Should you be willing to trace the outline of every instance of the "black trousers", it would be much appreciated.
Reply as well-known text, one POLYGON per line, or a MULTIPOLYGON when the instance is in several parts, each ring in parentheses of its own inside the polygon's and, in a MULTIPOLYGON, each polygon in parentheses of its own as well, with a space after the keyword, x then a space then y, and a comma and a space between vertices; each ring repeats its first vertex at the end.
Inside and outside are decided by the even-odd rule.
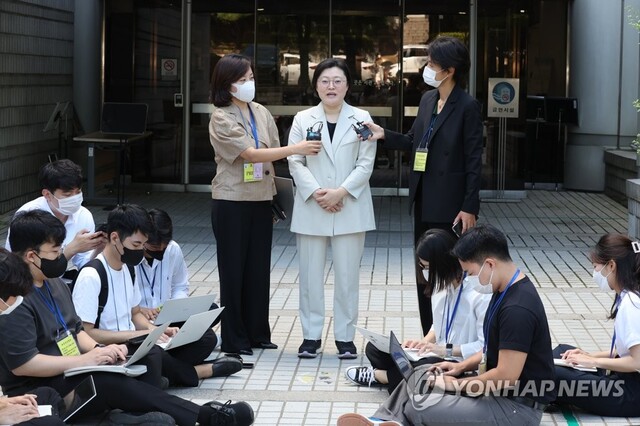
POLYGON ((203 336, 195 342, 165 351, 163 349, 162 358, 162 374, 168 378, 171 385, 195 387, 199 384, 199 379, 195 370, 194 366, 201 364, 211 353, 215 347, 217 342, 217 338, 215 334, 211 329, 207 329, 203 336))
MULTIPOLYGON (((422 273, 422 269, 419 264, 418 256, 416 254, 415 259, 415 264, 416 284, 418 299, 418 304, 423 335, 426 335, 429 331, 433 322, 431 299, 431 289, 427 288, 427 284, 422 273), (425 295, 425 290, 427 290, 427 295, 425 295)), ((418 241, 423 234, 430 229, 442 229, 447 230, 454 235, 451 229, 452 223, 423 222, 422 217, 421 200, 416 196, 414 207, 414 251, 417 247, 418 241)))
POLYGON ((36 418, 16 424, 22 426, 62 426, 66 424, 56 415, 64 409, 64 403, 61 397, 56 390, 50 387, 40 387, 28 392, 29 394, 33 394, 37 396, 36 400, 39 405, 51 405, 53 415, 36 418))
MULTIPOLYGON (((556 403, 576 406, 588 412, 601 416, 624 417, 640 417, 640 373, 625 373, 613 372, 608 376, 604 370, 598 369, 597 373, 581 371, 571 368, 555 366, 557 398, 556 403)), ((560 354, 576 347, 569 345, 562 344, 553 349, 553 358, 561 358, 560 354)))
MULTIPOLYGON (((365 349, 365 353, 373 368, 387 371, 388 384, 387 389, 390 395, 396 388, 404 379, 400 371, 394 362, 390 354, 384 352, 379 350, 371 343, 367 343, 365 349)), ((425 357, 416 362, 412 362, 412 366, 415 367, 422 365, 435 363, 444 361, 444 359, 439 357, 425 357)))
POLYGON ((217 256, 220 284, 220 300, 225 309, 222 313, 221 326, 222 352, 235 352, 271 341, 271 334, 269 322, 270 275, 272 234, 273 230, 271 206, 270 201, 250 202, 219 200, 212 200, 211 221, 217 245, 217 256))

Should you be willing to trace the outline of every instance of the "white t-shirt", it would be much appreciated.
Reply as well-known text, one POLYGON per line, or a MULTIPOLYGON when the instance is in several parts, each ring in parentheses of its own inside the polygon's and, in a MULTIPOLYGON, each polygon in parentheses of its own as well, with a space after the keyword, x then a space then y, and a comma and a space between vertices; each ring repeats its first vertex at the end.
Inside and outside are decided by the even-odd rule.
POLYGON ((435 330, 436 338, 436 345, 446 345, 446 330, 447 314, 450 321, 452 316, 457 298, 461 289, 460 301, 449 332, 449 343, 461 346, 462 358, 466 358, 482 350, 484 341, 483 324, 486 311, 492 295, 479 293, 474 290, 469 285, 465 286, 461 285, 456 290, 452 287, 433 294, 431 298, 433 319, 431 330, 435 330))
POLYGON ((640 344, 640 297, 636 294, 625 290, 621 294, 621 299, 617 314, 615 319, 614 326, 616 337, 615 345, 617 353, 620 357, 629 356, 631 347, 640 344))
MULTIPOLYGON (((99 328, 104 330, 115 331, 126 331, 135 330, 131 313, 132 309, 140 304, 141 296, 139 290, 133 284, 128 268, 125 264, 119 271, 109 267, 102 253, 95 258, 100 260, 105 267, 108 281, 108 297, 100 319, 99 328)), ((85 268, 80 271, 73 290, 73 302, 78 316, 85 322, 94 324, 97 316, 99 295, 101 286, 99 275, 95 268, 85 268)))
POLYGON ((166 300, 173 299, 184 298, 188 297, 189 287, 187 266, 185 262, 183 253, 179 245, 174 241, 170 241, 167 246, 162 262, 155 260, 150 266, 146 258, 136 267, 136 285, 142 296, 140 306, 150 308, 155 308, 163 305, 166 300))
MULTIPOLYGON (((93 217, 90 211, 86 208, 81 206, 78 212, 72 215, 68 216, 67 220, 64 224, 66 231, 66 235, 61 248, 63 248, 73 240, 78 232, 85 229, 92 233, 95 232, 95 225, 93 217)), ((15 212, 29 211, 37 209, 43 210, 53 215, 54 214, 44 196, 42 196, 26 203, 15 212)), ((90 260, 92 251, 78 253, 69 260, 79 269, 90 260)), ((5 247, 7 250, 11 251, 9 240, 9 234, 8 232, 5 247)))

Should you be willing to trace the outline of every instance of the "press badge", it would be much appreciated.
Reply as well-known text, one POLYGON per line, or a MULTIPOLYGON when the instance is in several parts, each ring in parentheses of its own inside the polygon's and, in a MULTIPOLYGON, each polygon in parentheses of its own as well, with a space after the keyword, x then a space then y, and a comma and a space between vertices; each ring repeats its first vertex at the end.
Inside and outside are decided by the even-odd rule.
POLYGON ((414 161, 414 166, 413 170, 419 172, 425 172, 428 153, 428 150, 424 148, 418 148, 416 151, 414 161))
POLYGON ((71 332, 67 330, 56 339, 56 343, 60 351, 63 356, 77 356, 81 355, 75 340, 71 332))
POLYGON ((244 163, 244 183, 251 182, 255 182, 263 180, 263 163, 244 163))
POLYGON ((486 373, 487 369, 487 363, 486 356, 483 352, 481 361, 478 366, 478 375, 482 375, 482 374, 486 373))

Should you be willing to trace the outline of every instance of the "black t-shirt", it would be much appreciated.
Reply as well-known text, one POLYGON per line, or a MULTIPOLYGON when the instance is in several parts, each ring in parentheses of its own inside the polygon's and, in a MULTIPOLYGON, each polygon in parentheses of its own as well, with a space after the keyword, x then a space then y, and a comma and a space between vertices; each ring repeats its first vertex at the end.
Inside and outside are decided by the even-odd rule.
MULTIPOLYGON (((520 376, 516 395, 533 399, 539 402, 548 403, 555 400, 556 391, 553 385, 555 376, 550 334, 546 314, 541 300, 533 284, 527 276, 512 285, 504 296, 491 321, 489 335, 487 343, 487 370, 497 367, 499 349, 504 349, 527 353, 527 357, 520 376)), ((485 317, 485 329, 491 310, 501 293, 494 293, 485 317)))
MULTIPOLYGON (((51 296, 44 285, 39 291, 35 289, 24 297, 24 302, 8 315, 0 315, 0 371, 0 385, 5 393, 13 394, 26 392, 39 385, 37 378, 13 375, 10 371, 21 366, 39 354, 60 356, 61 354, 56 342, 58 336, 64 333, 64 329, 51 309, 51 296)), ((76 313, 68 286, 58 278, 47 280, 50 292, 69 330, 75 335, 83 330, 82 322, 76 313)))

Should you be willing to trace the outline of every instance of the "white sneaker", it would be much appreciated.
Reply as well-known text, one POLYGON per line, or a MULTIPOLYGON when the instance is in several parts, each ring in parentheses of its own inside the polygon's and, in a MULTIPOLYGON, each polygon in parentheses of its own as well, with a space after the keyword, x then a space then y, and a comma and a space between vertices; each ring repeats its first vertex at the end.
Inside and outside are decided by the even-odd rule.
POLYGON ((375 378, 375 370, 370 366, 354 366, 346 368, 345 373, 346 378, 353 383, 357 385, 361 386, 382 385, 375 378))
POLYGON ((362 415, 355 413, 348 413, 340 416, 337 422, 337 426, 402 426, 402 424, 398 422, 390 420, 384 420, 373 418, 368 418, 362 415))

